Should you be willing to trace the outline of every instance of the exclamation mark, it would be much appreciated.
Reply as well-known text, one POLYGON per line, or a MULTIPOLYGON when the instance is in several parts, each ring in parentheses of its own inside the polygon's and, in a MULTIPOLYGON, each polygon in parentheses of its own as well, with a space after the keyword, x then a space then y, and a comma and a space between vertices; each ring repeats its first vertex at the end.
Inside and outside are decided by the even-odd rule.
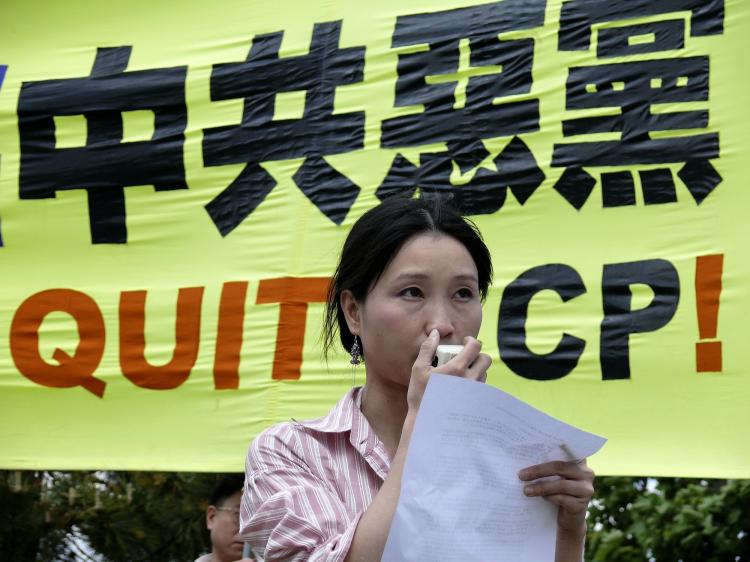
POLYGON ((696 372, 722 372, 722 341, 703 341, 707 340, 716 340, 720 299, 722 287, 723 259, 724 254, 697 256, 695 280, 696 299, 698 318, 699 337, 701 341, 696 343, 696 372))

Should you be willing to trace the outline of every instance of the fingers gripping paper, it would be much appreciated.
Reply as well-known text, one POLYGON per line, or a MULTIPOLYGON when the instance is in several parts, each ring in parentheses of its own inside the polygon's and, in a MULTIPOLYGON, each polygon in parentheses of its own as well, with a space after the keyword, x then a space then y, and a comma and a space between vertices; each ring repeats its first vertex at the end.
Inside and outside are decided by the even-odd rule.
POLYGON ((605 439, 561 422, 497 389, 477 382, 433 373, 426 390, 411 440, 403 477, 400 497, 382 560, 386 562, 429 560, 464 561, 468 560, 534 562, 554 559, 557 507, 539 497, 530 498, 524 495, 518 473, 522 468, 548 461, 582 459, 592 455, 604 445, 605 439))

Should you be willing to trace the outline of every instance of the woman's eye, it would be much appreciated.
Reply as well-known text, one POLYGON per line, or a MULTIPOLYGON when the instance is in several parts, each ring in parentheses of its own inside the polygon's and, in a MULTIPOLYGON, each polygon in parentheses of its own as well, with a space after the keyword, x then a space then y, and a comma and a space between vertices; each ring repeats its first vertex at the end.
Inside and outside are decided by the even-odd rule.
POLYGON ((411 298, 418 298, 422 296, 422 294, 421 290, 416 287, 409 287, 403 290, 399 293, 403 296, 411 298))
POLYGON ((474 293, 471 289, 467 288, 462 288, 457 291, 456 295, 461 299, 465 300, 469 300, 474 297, 474 293))

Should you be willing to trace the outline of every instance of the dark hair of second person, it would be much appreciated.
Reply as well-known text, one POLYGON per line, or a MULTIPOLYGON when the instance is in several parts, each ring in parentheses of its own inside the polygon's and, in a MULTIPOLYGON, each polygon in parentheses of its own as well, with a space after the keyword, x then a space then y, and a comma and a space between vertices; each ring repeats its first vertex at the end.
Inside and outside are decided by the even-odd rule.
POLYGON ((223 475, 217 479, 209 499, 209 505, 217 506, 221 506, 225 500, 233 495, 238 491, 242 491, 244 484, 244 473, 232 473, 223 475))

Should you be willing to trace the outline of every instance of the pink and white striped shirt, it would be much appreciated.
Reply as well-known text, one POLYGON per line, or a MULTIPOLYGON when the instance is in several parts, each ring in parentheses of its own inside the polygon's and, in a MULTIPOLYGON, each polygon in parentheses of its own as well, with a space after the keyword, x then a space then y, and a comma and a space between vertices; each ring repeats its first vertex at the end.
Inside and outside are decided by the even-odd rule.
POLYGON ((361 411, 361 388, 355 388, 344 396, 326 416, 310 421, 280 423, 261 433, 250 446, 246 463, 246 479, 240 513, 240 528, 244 539, 250 542, 255 552, 262 553, 266 562, 283 561, 316 561, 339 562, 345 559, 361 515, 372 501, 389 471, 390 457, 361 411))

